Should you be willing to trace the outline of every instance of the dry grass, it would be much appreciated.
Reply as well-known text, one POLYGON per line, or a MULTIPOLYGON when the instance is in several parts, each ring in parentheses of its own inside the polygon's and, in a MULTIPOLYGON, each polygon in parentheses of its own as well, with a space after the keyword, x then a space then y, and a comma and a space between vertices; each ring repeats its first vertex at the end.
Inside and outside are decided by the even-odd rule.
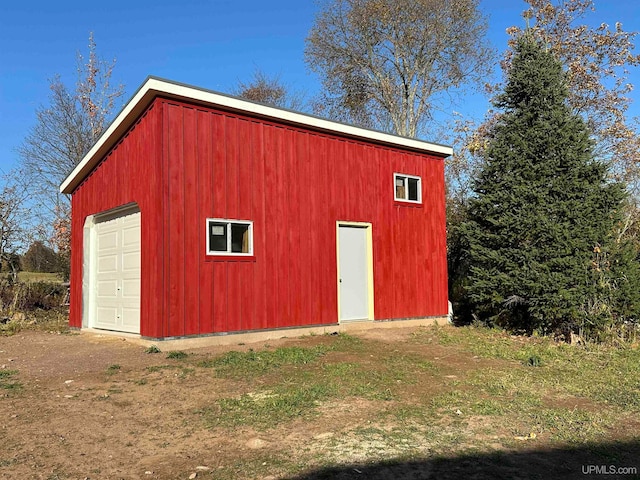
POLYGON ((61 275, 57 273, 27 272, 23 271, 18 273, 18 281, 25 283, 43 282, 58 283, 63 283, 61 275))

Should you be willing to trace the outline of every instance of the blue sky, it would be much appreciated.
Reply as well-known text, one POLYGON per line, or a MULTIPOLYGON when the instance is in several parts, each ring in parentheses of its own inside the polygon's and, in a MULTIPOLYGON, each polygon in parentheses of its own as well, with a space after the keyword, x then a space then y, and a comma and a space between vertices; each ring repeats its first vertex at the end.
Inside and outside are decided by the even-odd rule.
MULTIPOLYGON (((58 74, 71 87, 76 81, 76 52, 86 53, 89 32, 93 32, 100 57, 117 60, 112 80, 125 85, 127 99, 132 95, 149 74, 228 93, 242 80, 249 80, 257 68, 269 75, 279 75, 281 80, 294 89, 315 93, 319 87, 317 79, 307 69, 303 58, 304 40, 313 22, 317 6, 313 0, 273 0, 269 2, 253 0, 184 0, 177 2, 166 0, 114 0, 107 2, 64 0, 56 1, 5 1, 0 12, 0 171, 9 171, 18 162, 16 150, 35 122, 35 108, 47 104, 49 79, 58 74)), ((506 46, 506 27, 522 23, 520 14, 527 4, 519 0, 481 0, 481 7, 490 20, 490 39, 501 53, 506 46)), ((640 30, 640 3, 636 0, 596 1, 597 11, 592 21, 612 24, 620 20, 626 30, 640 30)), ((480 116, 489 104, 482 97, 470 97, 457 110, 466 115, 480 116)), ((631 81, 639 89, 631 95, 640 103, 640 71, 633 71, 631 81)))

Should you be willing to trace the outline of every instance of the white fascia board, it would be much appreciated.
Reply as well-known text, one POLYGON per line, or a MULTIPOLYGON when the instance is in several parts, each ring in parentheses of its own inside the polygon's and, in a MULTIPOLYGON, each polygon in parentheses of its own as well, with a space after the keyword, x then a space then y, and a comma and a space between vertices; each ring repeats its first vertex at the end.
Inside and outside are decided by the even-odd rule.
POLYGON ((195 102, 214 107, 220 107, 242 113, 247 113, 291 124, 361 139, 420 151, 444 157, 452 155, 454 151, 451 147, 362 128, 288 110, 268 106, 204 89, 177 83, 153 77, 149 77, 114 120, 96 143, 61 185, 59 190, 63 193, 71 193, 80 182, 88 175, 95 165, 121 137, 156 96, 163 96, 174 99, 195 102))

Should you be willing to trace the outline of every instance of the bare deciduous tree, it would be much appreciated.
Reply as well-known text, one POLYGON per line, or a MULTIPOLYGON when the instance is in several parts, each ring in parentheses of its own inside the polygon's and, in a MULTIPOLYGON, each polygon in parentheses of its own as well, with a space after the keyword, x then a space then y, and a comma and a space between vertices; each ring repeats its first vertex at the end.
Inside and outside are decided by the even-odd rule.
POLYGON ((243 81, 239 82, 234 94, 245 99, 287 109, 301 111, 305 110, 304 94, 293 90, 282 82, 278 76, 272 77, 257 69, 253 75, 252 79, 246 82, 243 81))
MULTIPOLYGON (((110 62, 100 59, 97 55, 93 34, 89 34, 88 57, 77 53, 77 81, 75 89, 69 89, 57 75, 50 83, 49 105, 36 109, 36 122, 24 140, 19 150, 22 168, 31 185, 31 192, 38 205, 36 213, 42 217, 42 222, 55 230, 49 235, 61 244, 68 245, 68 241, 59 242, 60 233, 55 226, 68 224, 69 200, 66 196, 59 193, 59 185, 80 161, 104 131, 118 99, 123 95, 124 89, 122 85, 112 86, 111 81, 115 60, 110 62)), ((68 236, 69 232, 67 228, 63 233, 68 236)))
POLYGON ((478 9, 478 0, 326 0, 307 39, 306 58, 308 65, 321 76, 325 92, 323 103, 326 107, 323 113, 339 119, 412 137, 419 136, 437 108, 448 102, 455 89, 465 84, 483 85, 486 75, 493 70, 493 52, 486 41, 487 22, 478 9))
POLYGON ((26 204, 28 193, 26 186, 21 182, 23 175, 19 172, 13 171, 1 178, 2 184, 0 188, 0 263, 5 262, 11 271, 13 281, 17 281, 17 274, 19 270, 18 254, 26 245, 28 241, 26 235, 27 225, 27 209, 26 204))
POLYGON ((55 76, 50 83, 49 105, 36 109, 36 122, 18 150, 25 173, 33 182, 34 189, 43 197, 44 204, 51 214, 61 202, 66 203, 67 199, 59 195, 58 187, 66 177, 80 161, 106 128, 107 122, 117 100, 123 93, 123 86, 112 87, 111 78, 115 62, 108 62, 98 59, 93 34, 89 34, 89 54, 87 60, 78 52, 77 59, 78 78, 75 90, 70 90, 61 80, 59 76, 55 76))

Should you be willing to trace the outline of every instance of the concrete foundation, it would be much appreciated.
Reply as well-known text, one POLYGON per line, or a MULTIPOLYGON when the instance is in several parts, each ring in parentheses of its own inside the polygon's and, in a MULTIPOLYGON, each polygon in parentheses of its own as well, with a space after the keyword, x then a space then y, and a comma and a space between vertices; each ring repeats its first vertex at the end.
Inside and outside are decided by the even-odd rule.
POLYGON ((203 336, 158 339, 146 338, 136 335, 119 332, 86 328, 82 329, 81 333, 87 335, 118 337, 135 344, 146 346, 156 345, 164 351, 181 350, 209 347, 219 345, 231 345, 256 343, 283 338, 292 338, 313 335, 321 335, 338 332, 345 332, 349 333, 373 329, 384 329, 427 326, 438 324, 442 325, 450 323, 447 316, 441 316, 416 319, 410 319, 383 321, 364 321, 344 322, 340 324, 318 326, 289 328, 219 334, 203 336))

